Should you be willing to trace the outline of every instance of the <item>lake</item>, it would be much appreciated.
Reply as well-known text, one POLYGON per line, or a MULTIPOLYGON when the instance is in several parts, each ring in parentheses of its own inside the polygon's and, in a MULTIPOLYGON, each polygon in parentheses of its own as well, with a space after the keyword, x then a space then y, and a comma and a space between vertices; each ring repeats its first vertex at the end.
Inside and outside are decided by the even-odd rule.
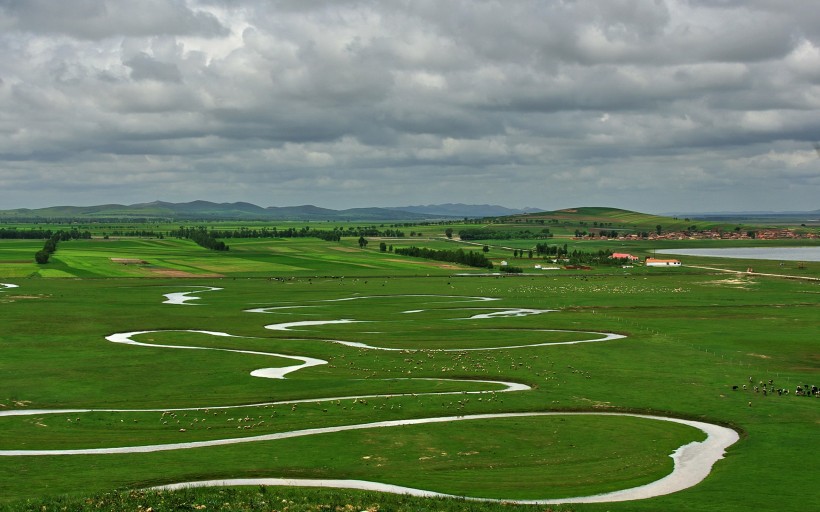
POLYGON ((820 262, 820 246, 816 247, 766 247, 744 248, 713 248, 671 249, 657 250, 656 252, 661 254, 728 258, 791 261, 820 262))

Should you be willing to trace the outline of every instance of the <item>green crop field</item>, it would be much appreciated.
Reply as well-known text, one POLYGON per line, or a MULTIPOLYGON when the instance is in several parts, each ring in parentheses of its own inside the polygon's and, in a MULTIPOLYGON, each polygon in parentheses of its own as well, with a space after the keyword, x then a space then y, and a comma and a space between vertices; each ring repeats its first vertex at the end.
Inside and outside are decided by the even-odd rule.
MULTIPOLYGON (((0 376, 0 510, 545 510, 810 510, 820 508, 820 493, 812 483, 820 469, 816 453, 820 398, 796 395, 796 386, 820 384, 819 316, 820 264, 688 258, 680 269, 602 267, 587 271, 531 271, 538 259, 512 258, 512 249, 529 249, 534 240, 489 240, 489 258, 528 268, 528 274, 508 277, 485 275, 483 270, 381 252, 376 237, 362 250, 354 237, 331 243, 315 239, 231 239, 229 252, 208 251, 185 239, 96 238, 61 242, 48 265, 36 265, 32 257, 43 241, 0 240, 0 376), (281 487, 256 479, 251 487, 149 491, 153 486, 209 480, 277 478, 359 480, 459 496, 514 501, 583 497, 653 484, 673 472, 672 453, 681 446, 706 440, 704 430, 671 419, 727 426, 740 435, 703 479, 664 495, 620 502, 534 505, 416 497, 363 490, 281 487), (802 278, 768 277, 744 272, 752 264, 756 270, 802 278)), ((445 239, 442 226, 431 226, 421 239, 384 240, 397 248, 414 245, 438 249, 470 248, 445 239)), ((638 242, 627 247, 638 256, 678 244, 638 242)), ((584 248, 624 250, 613 242, 593 241, 584 248)))

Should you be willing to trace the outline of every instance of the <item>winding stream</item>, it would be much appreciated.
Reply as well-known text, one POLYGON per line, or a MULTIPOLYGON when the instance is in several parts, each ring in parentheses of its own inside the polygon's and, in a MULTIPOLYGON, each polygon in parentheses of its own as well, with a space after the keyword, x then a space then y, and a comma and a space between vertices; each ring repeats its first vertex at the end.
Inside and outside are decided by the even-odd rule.
MULTIPOLYGON (((189 303, 195 300, 200 300, 202 297, 191 295, 199 292, 195 290, 194 291, 178 292, 164 294, 167 300, 163 302, 164 304, 183 305, 198 305, 189 303)), ((202 288, 201 292, 216 291, 222 290, 223 288, 204 286, 199 286, 196 288, 202 288)))
MULTIPOLYGON (((707 435, 706 440, 681 446, 672 454, 674 469, 668 476, 646 485, 593 496, 566 498, 547 498, 535 500, 502 500, 462 497, 471 500, 532 504, 586 503, 624 501, 648 498, 676 492, 695 485, 707 477, 715 462, 721 459, 726 449, 739 439, 738 433, 729 428, 702 422, 650 415, 590 412, 520 412, 515 413, 482 414, 397 420, 297 430, 253 436, 178 443, 102 448, 42 450, 0 450, 0 456, 58 456, 144 453, 270 441, 338 432, 437 423, 523 417, 569 416, 585 415, 638 417, 651 421, 667 421, 686 425, 699 429, 707 435)), ((218 405, 165 409, 40 409, 0 411, 0 416, 28 416, 65 413, 76 414, 96 412, 155 412, 245 408, 273 405, 332 401, 345 399, 458 394, 482 394, 529 391, 531 387, 524 384, 489 380, 469 380, 500 387, 495 390, 381 394, 288 400, 240 405, 218 405)), ((147 330, 111 334, 105 338, 109 342, 134 346, 186 350, 208 350, 292 359, 300 363, 290 366, 255 369, 250 374, 255 377, 285 379, 288 374, 312 367, 327 364, 326 360, 290 354, 189 345, 170 345, 135 341, 136 336, 166 332, 189 332, 218 337, 247 338, 223 332, 198 330, 147 330)), ((183 487, 237 485, 293 485, 311 487, 331 487, 380 491, 424 497, 453 497, 440 493, 368 481, 264 478, 260 479, 235 479, 177 483, 161 486, 155 489, 175 489, 183 487)), ((537 332, 553 332, 593 334, 596 338, 560 342, 463 349, 434 349, 443 352, 486 351, 610 341, 626 338, 616 333, 539 329, 531 329, 537 332)), ((485 308, 493 311, 472 315, 466 319, 482 319, 505 318, 542 314, 554 311, 520 308, 485 308)), ((355 319, 331 319, 275 323, 264 327, 269 330, 286 331, 299 327, 355 323, 355 319)), ((165 294, 165 304, 186 305, 200 297, 191 295, 199 291, 190 291, 165 294)), ((382 347, 344 340, 318 340, 367 350, 404 351, 417 349, 382 347)), ((390 297, 430 297, 484 302, 498 300, 493 298, 431 295, 399 295, 390 297)), ((250 309, 245 312, 270 313, 292 308, 309 307, 304 304, 250 309)), ((348 297, 314 302, 335 302, 367 299, 376 297, 348 297)), ((405 380, 461 381, 456 379, 409 378, 405 380)), ((202 291, 218 291, 222 288, 204 287, 202 291)), ((419 313, 426 310, 411 310, 403 313, 419 313)), ((0 284, 7 289, 16 286, 0 284)))

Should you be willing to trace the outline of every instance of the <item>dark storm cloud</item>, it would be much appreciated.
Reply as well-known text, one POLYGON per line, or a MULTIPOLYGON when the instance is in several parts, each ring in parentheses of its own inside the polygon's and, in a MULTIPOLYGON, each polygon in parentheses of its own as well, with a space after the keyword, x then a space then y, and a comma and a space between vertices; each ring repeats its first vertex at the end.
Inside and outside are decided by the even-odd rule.
POLYGON ((62 190, 73 194, 57 203, 135 202, 155 200, 244 200, 266 205, 314 202, 328 208, 400 203, 479 202, 555 207, 602 204, 640 209, 749 209, 760 200, 754 189, 769 188, 770 208, 815 208, 820 186, 820 161, 812 144, 820 139, 820 12, 799 1, 476 1, 264 1, 242 0, 22 2, 0 1, 0 198, 5 202, 54 202, 62 190))

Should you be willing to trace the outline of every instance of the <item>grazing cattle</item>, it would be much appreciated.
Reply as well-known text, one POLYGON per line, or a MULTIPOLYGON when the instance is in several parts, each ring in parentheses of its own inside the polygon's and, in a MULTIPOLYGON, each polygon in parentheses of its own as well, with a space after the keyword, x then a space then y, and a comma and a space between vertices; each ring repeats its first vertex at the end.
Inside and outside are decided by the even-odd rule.
POLYGON ((735 386, 732 386, 733 391, 734 390, 738 390, 738 386, 737 385, 733 385, 735 386))

